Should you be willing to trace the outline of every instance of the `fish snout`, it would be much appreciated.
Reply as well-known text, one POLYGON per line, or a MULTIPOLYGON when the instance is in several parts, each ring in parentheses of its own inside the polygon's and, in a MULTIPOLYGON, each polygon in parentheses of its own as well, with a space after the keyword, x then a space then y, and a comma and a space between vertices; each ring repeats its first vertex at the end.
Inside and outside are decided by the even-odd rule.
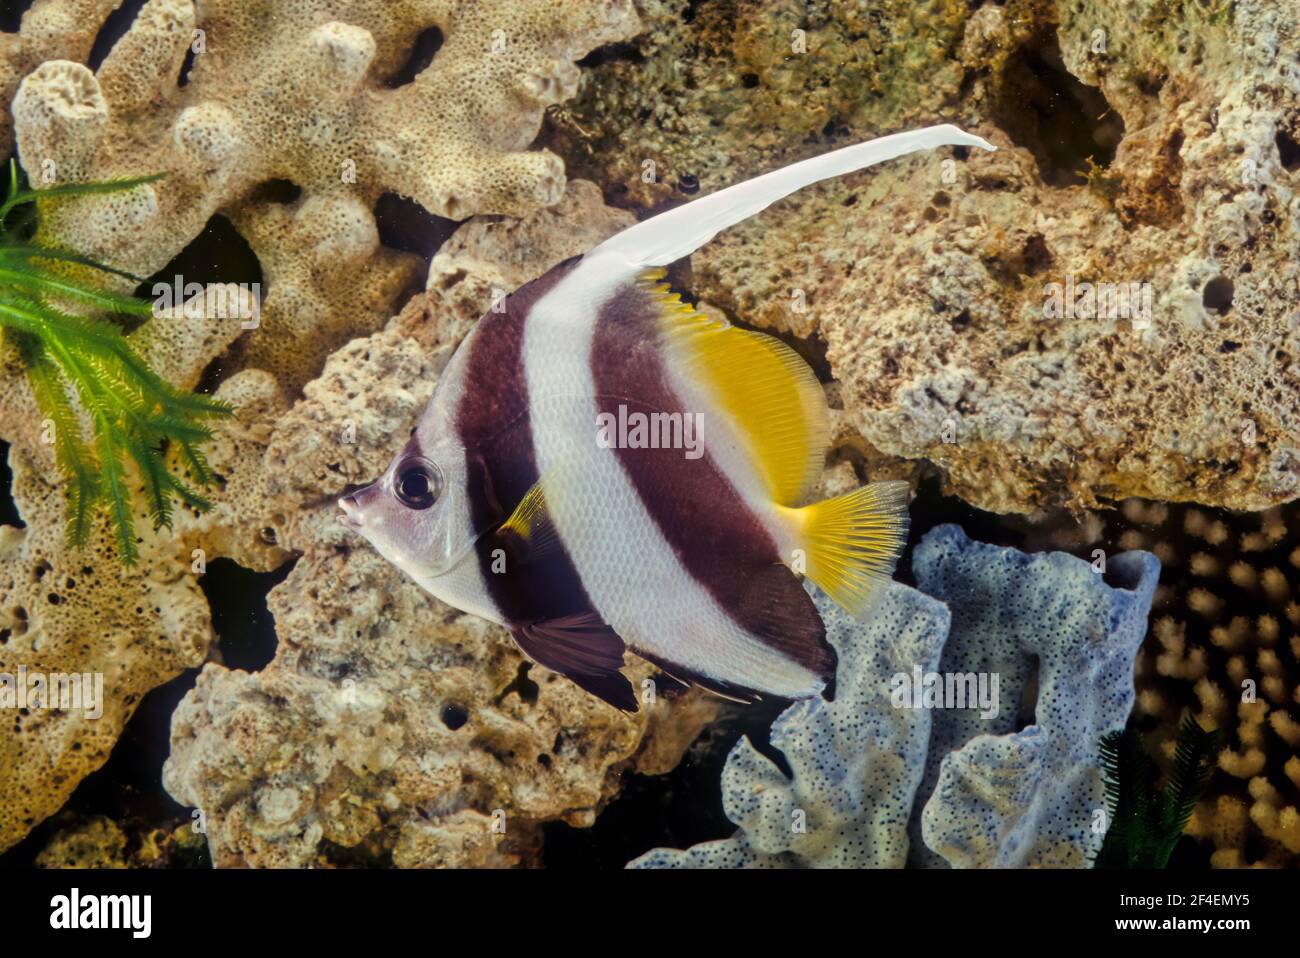
POLYGON ((355 495, 348 495, 338 499, 338 506, 343 512, 337 519, 342 525, 358 531, 363 525, 363 514, 355 495))

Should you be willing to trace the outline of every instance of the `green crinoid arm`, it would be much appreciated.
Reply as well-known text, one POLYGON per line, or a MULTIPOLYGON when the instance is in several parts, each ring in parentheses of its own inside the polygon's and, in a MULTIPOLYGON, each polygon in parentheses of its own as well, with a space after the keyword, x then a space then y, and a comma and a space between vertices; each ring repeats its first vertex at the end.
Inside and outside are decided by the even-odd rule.
POLYGON ((157 177, 88 184, 72 184, 36 191, 19 189, 16 164, 11 164, 6 198, 0 204, 0 328, 18 350, 43 419, 43 437, 54 445, 55 460, 65 480, 67 503, 67 539, 76 546, 87 542, 96 510, 106 511, 121 560, 129 566, 139 559, 127 460, 134 463, 154 530, 172 526, 175 500, 199 511, 210 508, 209 502, 170 470, 168 456, 170 449, 200 487, 217 479, 200 448, 212 436, 210 421, 233 413, 229 406, 211 397, 178 389, 149 367, 116 323, 81 314, 81 310, 145 318, 152 314, 150 303, 94 286, 81 278, 89 269, 138 281, 138 277, 72 252, 31 242, 32 218, 22 219, 27 210, 61 198, 134 188, 157 177), (84 435, 87 420, 92 436, 84 435))
POLYGON ((68 509, 66 536, 75 545, 83 545, 88 537, 92 509, 99 496, 99 486, 94 456, 83 440, 80 425, 68 395, 65 381, 58 365, 50 359, 38 338, 20 333, 18 343, 39 409, 49 426, 58 464, 67 480, 68 509))
POLYGON ((1140 735, 1131 728, 1108 734, 1101 740, 1100 753, 1110 825, 1094 865, 1103 868, 1165 868, 1184 831, 1194 808, 1208 783, 1221 740, 1218 732, 1207 732, 1188 714, 1178 730, 1173 766, 1164 789, 1156 789, 1157 768, 1146 752, 1140 735))
POLYGON ((85 183, 69 183, 47 187, 40 190, 24 189, 20 187, 17 162, 10 161, 7 186, 4 199, 0 206, 0 221, 2 221, 16 208, 39 201, 59 198, 126 191, 141 185, 162 179, 167 174, 159 173, 137 177, 85 183))
POLYGON ((1165 838, 1165 843, 1159 850, 1160 858, 1156 867, 1164 866, 1185 829, 1197 802, 1207 786, 1214 768, 1214 762, 1222 743, 1220 731, 1206 731, 1190 714, 1185 717, 1177 733, 1175 757, 1167 785, 1163 793, 1159 811, 1161 831, 1165 838))

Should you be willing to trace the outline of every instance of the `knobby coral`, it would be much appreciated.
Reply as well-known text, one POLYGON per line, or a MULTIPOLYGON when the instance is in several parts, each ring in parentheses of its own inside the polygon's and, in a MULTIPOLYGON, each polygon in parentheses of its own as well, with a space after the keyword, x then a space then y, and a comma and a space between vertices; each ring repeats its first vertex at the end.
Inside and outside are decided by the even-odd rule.
POLYGON ((390 313, 395 296, 414 279, 418 261, 381 246, 372 207, 385 192, 409 197, 435 215, 459 220, 478 213, 521 215, 556 202, 564 192, 564 166, 554 154, 526 149, 539 130, 543 109, 575 92, 578 59, 595 46, 629 37, 640 25, 627 0, 600 0, 566 5, 508 0, 323 0, 250 5, 239 0, 215 0, 197 8, 188 0, 150 0, 95 72, 69 59, 46 61, 24 77, 13 99, 14 132, 24 166, 61 183, 165 171, 168 179, 127 196, 68 204, 49 229, 65 245, 144 276, 163 268, 219 211, 233 215, 262 262, 268 293, 257 334, 249 336, 247 364, 274 373, 290 391, 316 374, 324 357, 354 335, 375 330, 390 313), (286 180, 302 191, 287 207, 250 196, 256 186, 286 180), (443 43, 429 64, 409 62, 418 37, 436 30, 443 43))
POLYGON ((1224 732, 1215 775, 1189 826, 1190 833, 1206 840, 1212 851, 1211 862, 1218 867, 1293 864, 1300 855, 1300 806, 1295 797, 1300 784, 1300 553, 1296 546, 1300 515, 1294 504, 1259 514, 1234 514, 1130 500, 1110 529, 1126 547, 1148 547, 1160 554, 1168 571, 1156 599, 1152 631, 1138 659, 1138 710, 1169 757, 1180 718, 1191 713, 1204 727, 1224 732))

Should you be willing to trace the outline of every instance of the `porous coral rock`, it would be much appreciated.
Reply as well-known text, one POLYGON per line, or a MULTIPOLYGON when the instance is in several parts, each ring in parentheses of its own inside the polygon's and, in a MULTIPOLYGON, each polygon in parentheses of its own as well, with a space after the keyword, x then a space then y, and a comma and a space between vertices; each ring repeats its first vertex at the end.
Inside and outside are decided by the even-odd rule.
MULTIPOLYGON (((250 363, 274 372, 290 391, 317 373, 323 355, 352 336, 377 329, 390 313, 396 293, 416 275, 418 260, 380 247, 372 207, 384 192, 408 196, 433 214, 459 220, 478 213, 521 215, 556 202, 565 190, 564 166, 554 154, 526 149, 538 131, 543 110, 575 92, 579 73, 574 63, 595 46, 629 37, 640 25, 628 0, 600 0, 562 5, 512 0, 291 0, 251 5, 238 0, 211 0, 197 9, 189 0, 149 0, 95 73, 73 60, 46 61, 25 76, 13 99, 14 130, 22 162, 38 185, 164 172, 168 177, 125 194, 77 198, 50 211, 45 229, 52 240, 141 275, 150 275, 171 260, 217 212, 233 211, 268 266, 263 328, 250 335, 250 363), (285 179, 304 191, 288 211, 240 207, 256 186, 285 179), (432 62, 409 78, 403 75, 419 35, 436 28, 443 40, 432 62), (184 86, 180 74, 188 51, 195 55, 184 86)), ((106 14, 113 4, 99 4, 81 15, 106 14)))
POLYGON ((789 777, 745 739, 733 748, 723 773, 723 805, 738 830, 732 837, 683 850, 655 849, 631 863, 633 867, 938 867, 1085 867, 1105 836, 1097 817, 1104 808, 1099 746, 1102 735, 1123 727, 1133 703, 1132 665, 1158 578, 1159 563, 1151 553, 1125 553, 1110 560, 1111 586, 1090 564, 1062 553, 1038 556, 972 541, 955 525, 929 531, 912 555, 921 591, 889 582, 867 622, 856 622, 822 595, 817 604, 840 658, 835 701, 807 700, 789 707, 773 724, 771 738, 794 774, 789 777), (998 681, 997 714, 984 714, 982 703, 947 701, 915 708, 915 672, 998 681), (1031 723, 1020 727, 1026 707, 1034 709, 1031 723))
POLYGON ((137 828, 123 825, 99 815, 82 820, 74 820, 58 830, 36 857, 35 864, 40 868, 113 869, 151 867, 172 867, 202 863, 202 838, 189 821, 176 826, 137 828))
POLYGON ((568 154, 603 178, 607 194, 643 201, 683 198, 698 183, 706 192, 839 144, 929 122, 957 122, 992 139, 1001 151, 919 156, 803 191, 695 253, 693 291, 744 321, 823 341, 852 423, 873 448, 942 466, 952 491, 985 510, 1020 513, 1059 503, 1078 508, 1129 495, 1256 509, 1300 496, 1300 325, 1300 269, 1292 253, 1300 231, 1296 145, 1300 138, 1300 9, 1266 0, 1202 3, 1022 0, 980 5, 882 3, 865 26, 850 30, 854 6, 743 2, 708 9, 676 3, 650 5, 639 57, 618 58, 597 67, 587 93, 558 120, 568 154), (1069 283, 1150 284, 1151 315, 1050 318, 1051 285, 1069 283), (882 74, 889 88, 875 92, 860 68, 864 55, 922 67, 882 74), (806 30, 807 53, 790 50, 793 29, 806 30), (643 181, 646 160, 654 161, 657 183, 643 181))
POLYGON ((239 358, 243 368, 255 368, 273 374, 285 393, 293 395, 322 368, 325 358, 360 332, 368 331, 418 279, 418 258, 380 246, 375 220, 369 209, 354 197, 334 196, 327 198, 303 198, 291 203, 249 202, 232 213, 232 222, 257 256, 268 293, 257 328, 250 333, 239 358))
MULTIPOLYGON (((101 25, 121 0, 35 0, 23 16, 18 31, 14 33, 0 32, 0 103, 8 104, 23 77, 42 62, 59 59, 83 60, 89 56, 101 25)), ((8 155, 13 147, 12 119, 7 109, 0 112, 0 155, 8 155)))
POLYGON ((637 56, 614 57, 596 68, 576 100, 555 112, 573 171, 609 183, 617 196, 646 208, 728 186, 748 176, 823 150, 826 129, 873 130, 933 114, 958 95, 963 69, 944 55, 960 38, 970 5, 964 0, 860 4, 761 0, 699 4, 686 0, 643 0, 639 7, 648 28, 633 41, 637 56))
MULTIPOLYGON (((234 416, 221 424, 204 450, 209 463, 218 476, 218 486, 208 495, 213 508, 201 513, 188 509, 179 514, 175 527, 176 537, 185 545, 192 569, 201 558, 200 568, 215 557, 231 558, 242 566, 255 571, 272 571, 293 557, 279 540, 264 511, 266 478, 262 464, 273 433, 273 424, 289 407, 278 382, 269 373, 256 369, 245 369, 220 384, 215 396, 233 406, 234 416)), ((183 475, 184 464, 174 455, 171 467, 183 475)))
MULTIPOLYGON (((260 673, 248 674, 209 664, 173 717, 173 747, 163 782, 176 799, 202 809, 215 865, 304 866, 327 861, 327 844, 350 848, 381 829, 400 864, 471 865, 490 852, 509 858, 517 842, 530 843, 537 822, 562 816, 579 822, 617 789, 620 774, 639 747, 648 723, 676 707, 665 701, 628 718, 560 677, 528 666, 502 630, 441 605, 368 550, 304 557, 270 599, 280 639, 275 661, 260 673), (430 841, 429 828, 461 837, 445 846, 430 841)), ((632 673, 636 682, 653 672, 641 666, 632 673)))
POLYGON ((109 819, 99 816, 59 832, 36 858, 36 865, 43 868, 125 868, 127 839, 121 828, 109 819))
POLYGON ((16 445, 10 449, 14 499, 26 527, 0 526, 0 673, 16 675, 22 666, 30 673, 89 673, 102 675, 102 715, 93 719, 83 708, 7 710, 0 737, 0 848, 8 847, 63 804, 81 779, 101 765, 145 692, 203 661, 211 635, 207 604, 177 545, 148 533, 148 516, 137 510, 136 521, 141 530, 140 565, 125 574, 117 563, 113 535, 106 522, 97 522, 86 549, 77 553, 64 547, 64 501, 61 488, 48 480, 49 470, 16 445))
MULTIPOLYGON (((21 709, 0 730, 0 849, 17 841, 33 826, 60 807, 83 777, 101 766, 144 693, 203 661, 212 635, 207 604, 197 584, 194 550, 226 548, 254 565, 279 563, 270 547, 226 542, 228 533, 214 533, 213 518, 178 508, 173 529, 154 532, 133 472, 135 516, 141 562, 131 570, 121 568, 107 515, 99 515, 84 549, 69 548, 64 539, 65 500, 50 444, 42 439, 43 426, 15 350, 6 345, 0 387, 0 431, 11 439, 12 496, 23 527, 0 526, 0 673, 86 673, 103 675, 102 715, 92 720, 84 710, 21 709)), ((203 369, 241 332, 237 320, 186 319, 183 308, 165 313, 129 337, 160 374, 186 389, 196 384, 203 369)), ((251 398, 233 380, 218 394, 236 404, 236 417, 216 424, 218 436, 210 447, 219 470, 229 467, 238 456, 255 463, 266 443, 247 433, 251 398)))
MULTIPOLYGON (((336 522, 336 499, 345 489, 378 476, 409 435, 455 345, 498 294, 506 293, 630 223, 630 215, 607 209, 593 184, 574 182, 559 205, 519 221, 469 222, 434 259, 427 293, 415 298, 385 329, 337 350, 294 408, 277 422, 268 452, 265 508, 281 542, 303 554, 288 577, 268 597, 279 640, 275 661, 254 675, 209 664, 175 714, 164 784, 177 800, 202 810, 216 865, 296 866, 338 863, 338 850, 373 846, 374 854, 404 866, 504 865, 537 860, 539 822, 555 818, 587 826, 629 767, 649 772, 668 770, 718 707, 696 690, 676 697, 658 693, 633 716, 621 714, 560 676, 528 664, 503 630, 440 604, 336 522)), ((630 661, 629 675, 638 688, 656 672, 646 663, 630 661)))

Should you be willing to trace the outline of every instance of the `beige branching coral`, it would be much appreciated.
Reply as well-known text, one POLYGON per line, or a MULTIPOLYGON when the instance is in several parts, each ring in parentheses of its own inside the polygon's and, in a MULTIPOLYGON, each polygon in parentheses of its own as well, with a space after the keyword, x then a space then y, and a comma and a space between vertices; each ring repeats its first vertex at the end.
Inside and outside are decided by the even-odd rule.
MULTIPOLYGON (((108 16, 119 4, 121 0, 35 0, 23 17, 19 32, 12 34, 0 32, 0 103, 9 104, 23 77, 34 68, 49 60, 84 60, 89 56, 100 27, 108 16)), ((13 147, 12 118, 8 110, 0 111, 0 154, 8 155, 13 147)))
POLYGON ((1121 548, 1150 547, 1160 555, 1166 571, 1152 614, 1152 629, 1137 663, 1137 716, 1147 724, 1156 723, 1156 737, 1168 752, 1180 714, 1189 709, 1205 727, 1223 729, 1225 741, 1209 791, 1196 810, 1188 831, 1213 843, 1212 863, 1219 867, 1293 864, 1300 859, 1300 628, 1300 511, 1293 505, 1249 516, 1131 501, 1124 504, 1121 548))
MULTIPOLYGON (((521 215, 557 202, 565 186, 563 164, 553 153, 529 150, 546 107, 574 93, 579 73, 573 62, 598 45, 630 37, 640 26, 629 0, 561 4, 512 0, 281 0, 270 5, 218 0, 196 7, 188 0, 150 0, 95 73, 73 60, 46 60, 24 77, 13 100, 14 129, 21 160, 38 184, 165 172, 168 178, 120 196, 84 198, 59 210, 49 225, 51 239, 144 276, 163 268, 218 212, 237 213, 257 185, 285 179, 303 191, 286 210, 250 210, 238 218, 267 272, 262 328, 249 334, 248 363, 275 374, 287 391, 297 389, 319 370, 322 357, 354 335, 372 331, 390 314, 397 293, 416 279, 418 260, 380 247, 372 207, 384 192, 409 197, 433 214, 459 220, 478 213, 521 215), (399 85, 418 36, 435 28, 444 39, 430 65, 399 85), (188 52, 193 67, 180 85, 188 52)), ((81 14, 108 13, 102 3, 81 14)))

